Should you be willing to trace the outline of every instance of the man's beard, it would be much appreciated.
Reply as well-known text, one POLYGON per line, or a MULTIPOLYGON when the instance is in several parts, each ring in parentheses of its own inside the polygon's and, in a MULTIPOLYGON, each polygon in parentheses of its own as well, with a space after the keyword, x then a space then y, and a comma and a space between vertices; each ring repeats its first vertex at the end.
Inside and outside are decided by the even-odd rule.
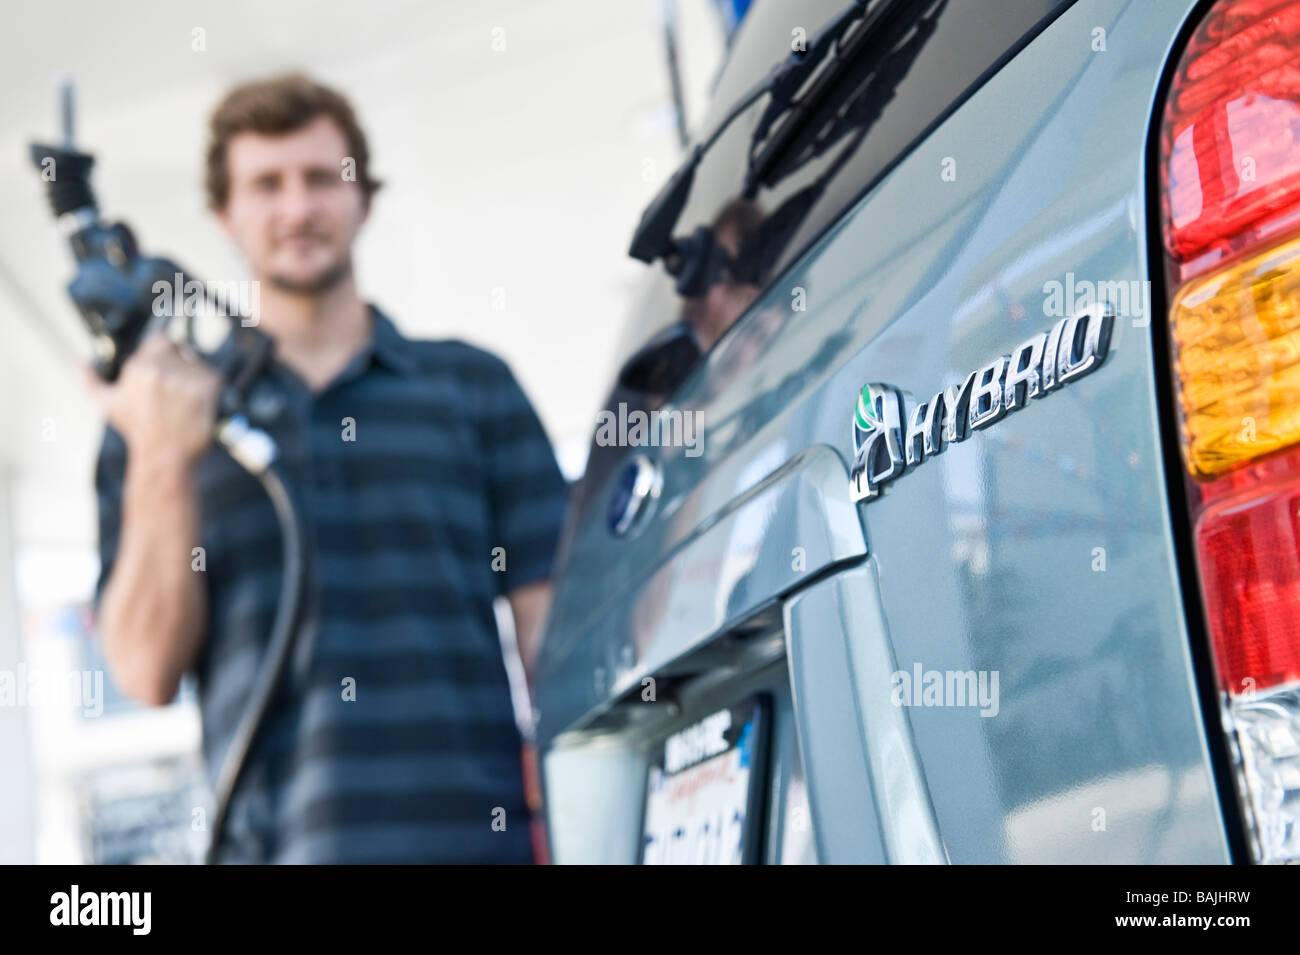
POLYGON ((314 277, 306 280, 298 280, 275 274, 269 275, 269 280, 274 287, 285 293, 307 296, 318 296, 331 289, 347 278, 351 271, 351 257, 346 257, 318 274, 314 277))

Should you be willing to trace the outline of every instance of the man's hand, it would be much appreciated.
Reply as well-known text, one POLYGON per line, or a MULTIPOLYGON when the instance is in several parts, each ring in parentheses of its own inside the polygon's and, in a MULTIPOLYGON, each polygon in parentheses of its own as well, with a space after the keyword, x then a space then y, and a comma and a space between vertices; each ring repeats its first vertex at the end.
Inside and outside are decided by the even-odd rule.
POLYGON ((511 590, 506 595, 512 610, 515 624, 517 646, 530 690, 534 682, 536 665, 547 615, 553 594, 553 585, 548 581, 541 581, 511 590))
POLYGON ((88 373, 88 385, 109 424, 122 435, 132 455, 151 461, 166 459, 185 467, 193 465, 212 443, 217 401, 223 383, 216 372, 200 362, 184 357, 174 342, 157 332, 145 339, 124 365, 115 384, 105 383, 92 373, 88 373))
POLYGON ((115 384, 106 384, 90 373, 88 384, 109 422, 128 445, 122 501, 122 526, 116 557, 100 603, 100 628, 106 660, 118 686, 128 695, 148 705, 164 705, 174 697, 182 675, 194 665, 205 639, 207 603, 205 580, 191 566, 192 549, 200 544, 201 524, 195 467, 212 440, 220 377, 205 365, 183 357, 174 343, 159 334, 145 340, 124 365, 115 384))

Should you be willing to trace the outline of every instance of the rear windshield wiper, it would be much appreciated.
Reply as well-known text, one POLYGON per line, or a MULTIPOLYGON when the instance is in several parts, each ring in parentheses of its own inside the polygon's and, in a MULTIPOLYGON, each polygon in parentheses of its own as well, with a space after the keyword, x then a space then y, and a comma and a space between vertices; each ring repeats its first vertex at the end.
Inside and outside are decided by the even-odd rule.
POLYGON ((819 31, 804 51, 794 51, 736 103, 707 139, 697 145, 644 212, 634 234, 628 255, 648 264, 662 257, 673 275, 681 268, 682 248, 672 235, 688 198, 699 163, 727 129, 762 96, 770 99, 753 132, 744 194, 752 194, 770 166, 771 157, 778 154, 786 141, 797 134, 800 124, 794 108, 806 100, 813 100, 833 83, 848 62, 892 12, 906 4, 909 0, 856 0, 819 31), (808 96, 796 104, 795 96, 824 62, 827 66, 808 96), (776 121, 789 112, 791 117, 757 155, 754 147, 765 140, 776 121))

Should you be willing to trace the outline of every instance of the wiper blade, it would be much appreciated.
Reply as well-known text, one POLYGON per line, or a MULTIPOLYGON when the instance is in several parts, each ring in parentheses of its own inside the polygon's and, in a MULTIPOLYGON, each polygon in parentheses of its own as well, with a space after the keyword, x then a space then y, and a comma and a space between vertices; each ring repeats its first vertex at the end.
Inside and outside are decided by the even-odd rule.
MULTIPOLYGON (((799 91, 833 52, 834 58, 823 73, 837 73, 891 11, 905 4, 908 0, 855 0, 819 31, 805 51, 794 51, 736 103, 707 139, 696 146, 644 212, 634 234, 629 252, 631 257, 650 264, 657 258, 671 259, 677 249, 672 234, 690 193, 695 172, 701 160, 733 122, 764 95, 770 99, 755 128, 751 141, 751 165, 747 174, 746 193, 754 180, 753 145, 764 141, 776 120, 791 110, 799 91), (851 51, 844 48, 843 40, 852 31, 851 51)), ((830 77, 818 81, 818 89, 824 88, 830 77)))
POLYGON ((944 6, 944 0, 917 0, 884 0, 876 4, 858 26, 840 35, 833 56, 797 99, 791 96, 775 111, 772 103, 752 136, 743 196, 753 198, 760 185, 773 186, 782 174, 773 175, 780 159, 793 143, 826 119, 827 110, 833 113, 838 109, 836 103, 847 93, 849 101, 855 99, 854 77, 875 75, 893 59, 894 45, 909 29, 908 25, 926 19, 935 8, 944 6), (768 136, 778 118, 784 121, 768 136), (896 12, 906 14, 896 18, 891 15, 896 12))
POLYGON ((751 143, 748 187, 756 191, 759 184, 772 187, 836 145, 851 130, 854 136, 818 175, 766 216, 746 244, 749 251, 732 269, 732 275, 749 284, 762 285, 777 259, 828 185, 855 154, 935 30, 938 15, 949 0, 920 0, 921 5, 907 7, 906 16, 894 19, 888 27, 872 32, 872 50, 855 50, 850 63, 833 82, 823 84, 821 75, 765 144, 751 143))
POLYGON ((797 67, 784 70, 772 92, 772 96, 751 137, 751 154, 744 194, 751 198, 757 181, 761 181, 761 173, 756 173, 754 148, 765 140, 776 121, 790 114, 777 133, 778 142, 769 143, 764 152, 769 155, 773 145, 778 149, 791 136, 799 125, 798 118, 828 90, 832 88, 847 66, 877 33, 891 13, 910 0, 880 0, 866 9, 861 2, 847 9, 818 34, 803 60, 797 67), (795 97, 824 61, 828 61, 807 93, 796 101, 795 97))

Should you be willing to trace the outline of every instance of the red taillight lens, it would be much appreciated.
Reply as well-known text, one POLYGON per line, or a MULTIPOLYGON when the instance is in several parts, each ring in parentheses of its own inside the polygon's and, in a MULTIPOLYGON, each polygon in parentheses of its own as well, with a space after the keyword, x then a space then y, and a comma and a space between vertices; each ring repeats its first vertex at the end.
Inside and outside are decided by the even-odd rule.
POLYGON ((1183 55, 1168 102, 1162 133, 1166 248, 1177 267, 1177 278, 1183 281, 1300 224, 1297 205, 1300 200, 1300 7, 1290 0, 1240 0, 1215 6, 1183 55))
POLYGON ((1254 855, 1260 861, 1300 861, 1300 0, 1219 0, 1188 42, 1170 87, 1161 129, 1160 158, 1166 273, 1171 291, 1170 326, 1180 431, 1202 592, 1238 786, 1245 799, 1254 855))
POLYGON ((1201 563, 1205 602, 1214 625, 1216 658, 1221 680, 1233 694, 1246 694, 1300 679, 1300 533, 1300 451, 1293 449, 1214 483, 1196 527, 1196 541, 1201 563))

